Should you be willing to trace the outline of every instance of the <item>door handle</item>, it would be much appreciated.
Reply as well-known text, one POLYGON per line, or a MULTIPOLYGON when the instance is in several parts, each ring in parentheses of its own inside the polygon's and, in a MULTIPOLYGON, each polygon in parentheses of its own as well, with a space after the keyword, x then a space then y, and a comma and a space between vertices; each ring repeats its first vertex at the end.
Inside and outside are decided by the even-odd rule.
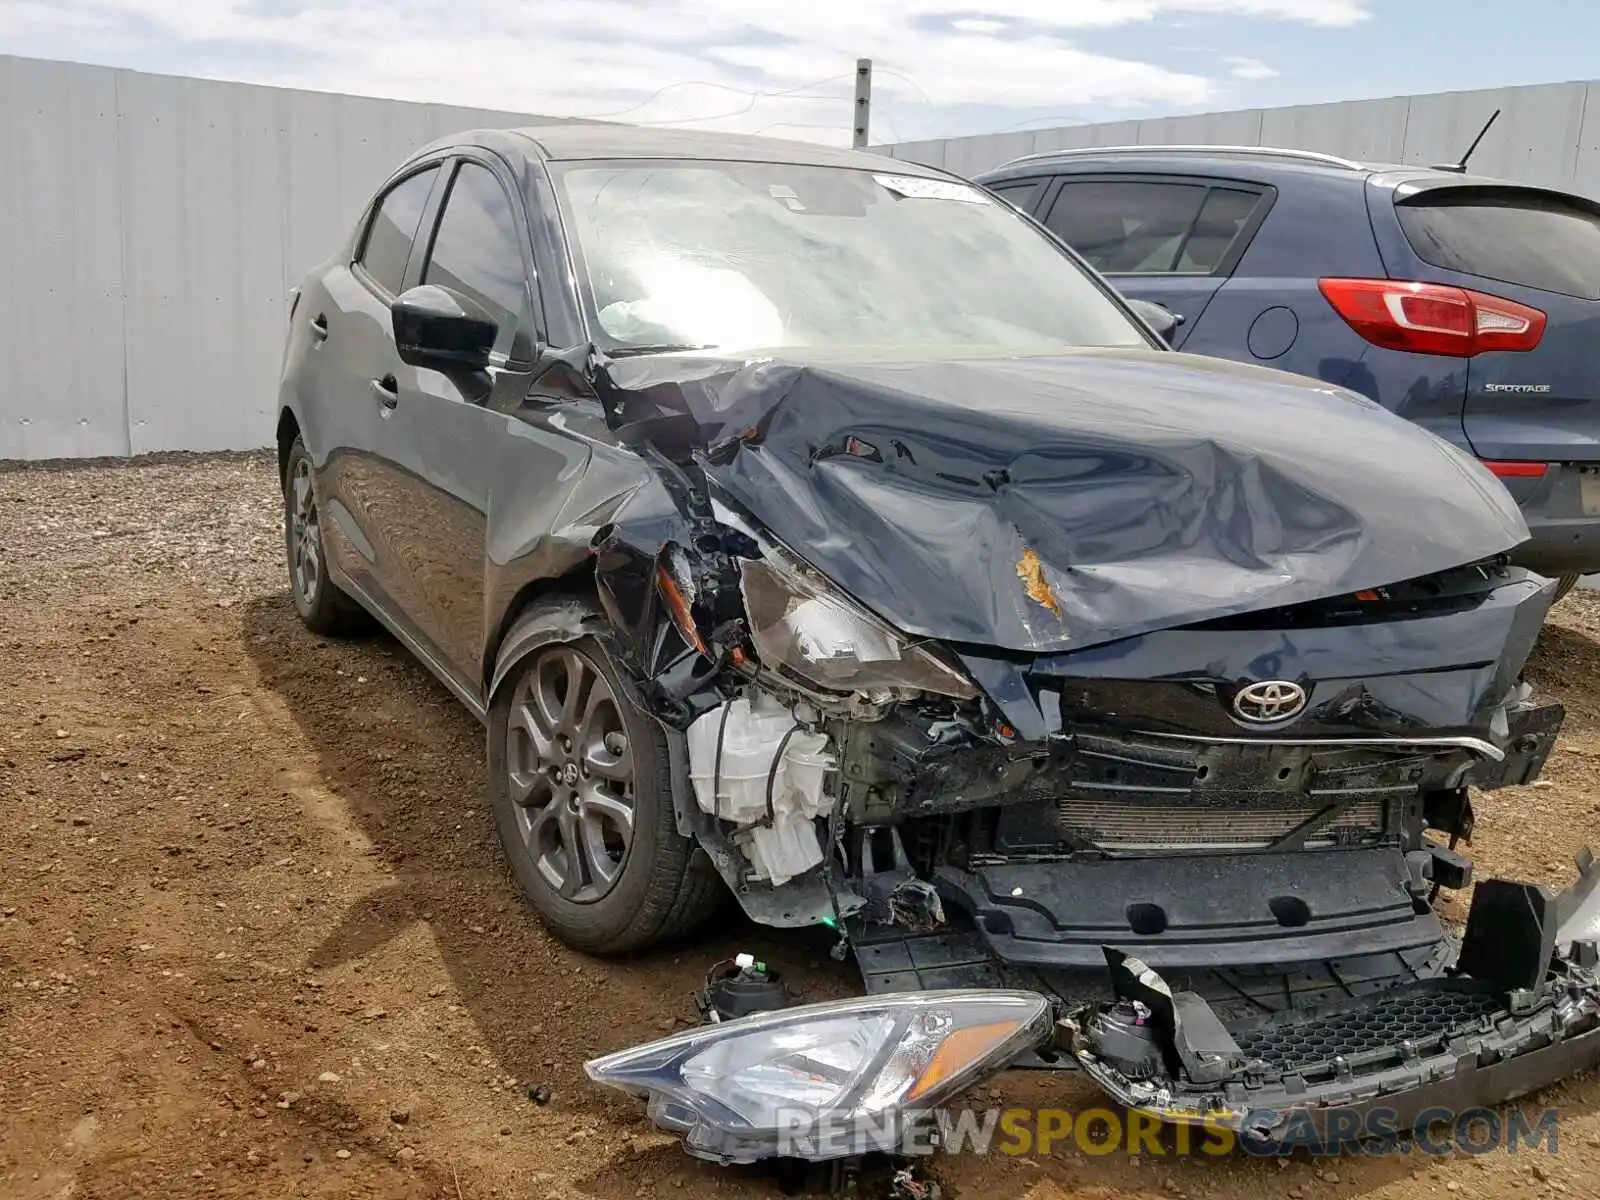
POLYGON ((309 322, 313 337, 319 342, 328 338, 329 330, 328 322, 325 314, 320 313, 309 322))
POLYGON ((371 381, 372 396, 385 410, 392 410, 397 406, 398 398, 397 381, 392 374, 371 381))

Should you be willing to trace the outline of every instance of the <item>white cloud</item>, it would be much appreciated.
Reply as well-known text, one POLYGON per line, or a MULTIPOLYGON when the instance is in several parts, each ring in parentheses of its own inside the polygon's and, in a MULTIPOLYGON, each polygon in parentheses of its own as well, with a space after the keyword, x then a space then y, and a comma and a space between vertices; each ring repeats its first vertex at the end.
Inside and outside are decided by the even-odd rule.
MULTIPOLYGON (((737 0, 444 0, 5 0, 0 3, 0 48, 251 81, 554 115, 601 115, 627 110, 626 119, 674 122, 836 141, 848 138, 853 61, 864 54, 875 59, 875 115, 911 114, 922 127, 938 124, 925 106, 979 104, 1015 109, 1066 109, 1085 104, 1194 106, 1218 96, 1219 81, 1146 62, 1092 53, 1076 40, 1086 33, 1184 14, 1230 15, 1330 27, 1366 20, 1366 0, 989 0, 948 22, 938 0, 805 0, 791 4, 753 5, 737 0)), ((1246 70, 1269 68, 1235 59, 1230 73, 1244 79, 1246 70)))
POLYGON ((1246 57, 1232 57, 1227 60, 1229 67, 1229 74, 1238 79, 1252 81, 1264 80, 1277 77, 1280 72, 1262 60, 1246 57))
POLYGON ((959 18, 951 22, 952 29, 961 32, 982 35, 996 34, 1005 31, 1008 27, 1007 22, 990 18, 959 18))

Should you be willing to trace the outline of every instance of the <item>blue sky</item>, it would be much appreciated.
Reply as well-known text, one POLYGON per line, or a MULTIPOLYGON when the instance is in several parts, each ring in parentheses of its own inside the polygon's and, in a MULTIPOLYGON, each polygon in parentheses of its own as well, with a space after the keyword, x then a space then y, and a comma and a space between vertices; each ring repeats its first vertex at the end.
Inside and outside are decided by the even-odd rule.
POLYGON ((876 62, 874 142, 1147 116, 1600 77, 1600 0, 995 0, 952 4, 929 0, 233 0, 0 0, 0 52, 255 82, 559 115, 584 115, 833 141, 849 140, 851 68, 860 54, 876 62))

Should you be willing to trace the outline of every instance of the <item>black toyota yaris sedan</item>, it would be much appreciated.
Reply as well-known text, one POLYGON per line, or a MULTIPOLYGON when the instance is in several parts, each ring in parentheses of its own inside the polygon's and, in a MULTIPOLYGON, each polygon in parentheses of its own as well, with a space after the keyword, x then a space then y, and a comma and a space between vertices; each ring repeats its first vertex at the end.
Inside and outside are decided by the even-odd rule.
POLYGON ((574 125, 460 135, 417 152, 383 184, 346 243, 296 289, 283 371, 278 433, 292 598, 307 626, 324 634, 363 614, 379 619, 486 724, 490 794, 508 861, 549 928, 574 947, 613 955, 688 934, 730 892, 758 925, 826 926, 862 968, 867 999, 718 1023, 590 1064, 594 1077, 636 1093, 698 1153, 728 1161, 777 1154, 784 1104, 847 1124, 933 1105, 976 1077, 1014 1062, 1079 1065, 1120 1100, 1178 1120, 1198 1112, 1268 1138, 1291 1113, 1399 1096, 1420 1112, 1446 1078, 1474 1103, 1520 1091, 1600 1057, 1593 870, 1563 897, 1504 881, 1479 882, 1464 938, 1448 937, 1431 901, 1470 882, 1471 794, 1535 778, 1563 719, 1521 679, 1554 585, 1506 562, 1528 531, 1505 489, 1479 462, 1359 396, 1291 375, 1170 352, 1156 327, 1042 228, 981 189, 935 170, 863 153, 749 138, 574 125))

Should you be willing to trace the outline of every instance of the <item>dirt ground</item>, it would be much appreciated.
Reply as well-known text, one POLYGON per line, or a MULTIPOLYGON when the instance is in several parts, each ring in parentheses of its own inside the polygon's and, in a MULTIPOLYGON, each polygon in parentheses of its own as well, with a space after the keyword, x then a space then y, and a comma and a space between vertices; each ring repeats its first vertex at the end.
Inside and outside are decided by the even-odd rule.
MULTIPOLYGON (((391 640, 320 641, 297 624, 282 579, 275 480, 268 456, 248 455, 0 470, 0 1096, 0 1198, 263 1196, 486 1198, 777 1195, 765 1174, 699 1165, 650 1128, 639 1105, 587 1084, 582 1060, 689 1023, 689 994, 710 962, 748 946, 787 970, 813 1000, 848 992, 852 979, 813 937, 761 934, 734 917, 693 946, 620 963, 584 958, 546 937, 503 869, 482 795, 482 733, 471 717, 391 640)), ((965 1197, 1368 1197, 1600 1195, 1600 1085, 1586 1076, 1531 1100, 1562 1108, 1558 1154, 1287 1161, 1082 1154, 944 1159, 935 1166, 949 1193, 965 1197)), ((1573 876, 1572 856, 1600 825, 1600 596, 1579 594, 1560 605, 1532 663, 1532 678, 1570 708, 1565 737, 1542 785, 1479 798, 1478 869, 1564 886, 1573 876)), ((1073 1076, 1016 1074, 987 1089, 993 1102, 1086 1108, 1096 1093, 1073 1076)))

